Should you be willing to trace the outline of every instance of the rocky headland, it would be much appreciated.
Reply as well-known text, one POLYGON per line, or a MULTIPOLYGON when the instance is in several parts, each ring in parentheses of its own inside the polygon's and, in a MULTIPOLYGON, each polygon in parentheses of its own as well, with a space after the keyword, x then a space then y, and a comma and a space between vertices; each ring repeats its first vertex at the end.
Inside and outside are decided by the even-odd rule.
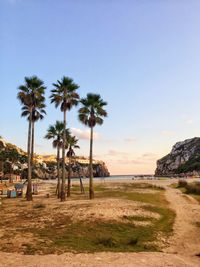
POLYGON ((195 137, 181 142, 177 142, 173 147, 170 153, 165 156, 157 161, 157 167, 155 173, 155 175, 160 176, 178 175, 182 174, 195 175, 199 176, 200 172, 200 139, 199 137, 195 137))
MULTIPOLYGON (((8 143, 4 140, 0 138, 0 176, 4 176, 11 173, 15 174, 20 175, 25 179, 27 175, 27 153, 15 145, 8 143)), ((34 154, 33 178, 48 179, 55 179, 57 176, 57 166, 56 159, 55 155, 38 155, 34 154)), ((76 178, 83 177, 89 177, 89 172, 88 168, 89 164, 89 159, 85 157, 74 157, 72 161, 72 177, 76 178)), ((106 177, 110 175, 110 174, 106 165, 103 161, 93 160, 93 171, 94 177, 106 177)), ((68 160, 66 157, 66 170, 68 170, 68 160)))

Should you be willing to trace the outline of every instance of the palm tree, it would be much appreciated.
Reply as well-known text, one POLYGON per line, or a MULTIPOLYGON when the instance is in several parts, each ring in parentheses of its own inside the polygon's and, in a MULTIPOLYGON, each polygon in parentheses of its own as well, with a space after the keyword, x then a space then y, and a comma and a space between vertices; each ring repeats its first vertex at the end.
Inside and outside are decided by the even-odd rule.
POLYGON ((22 105, 22 112, 21 116, 23 117, 27 117, 29 123, 28 126, 28 140, 27 144, 28 166, 28 180, 26 196, 27 200, 30 201, 32 200, 32 185, 31 181, 32 171, 32 163, 34 144, 34 124, 36 117, 39 118, 37 119, 42 118, 44 113, 45 113, 44 108, 45 107, 44 100, 45 100, 44 95, 45 89, 43 81, 41 80, 36 76, 31 76, 33 77, 25 77, 25 84, 18 87, 19 91, 17 96, 20 101, 22 105), (39 114, 40 112, 41 116, 37 114, 39 114))
POLYGON ((67 156, 69 160, 68 178, 67 197, 70 197, 71 189, 71 165, 72 161, 71 163, 73 157, 75 157, 75 154, 74 149, 79 148, 81 148, 77 145, 78 139, 76 137, 69 134, 67 137, 67 143, 68 149, 67 156))
POLYGON ((90 127, 90 146, 89 167, 89 179, 90 177, 89 186, 89 195, 90 199, 94 198, 93 177, 93 168, 92 164, 93 158, 93 128, 94 128, 96 124, 101 125, 103 124, 103 120, 102 117, 106 117, 108 113, 104 110, 104 106, 106 106, 108 102, 103 101, 103 100, 99 94, 96 94, 88 93, 86 98, 82 98, 79 102, 83 105, 82 106, 79 110, 79 120, 84 124, 90 127))
POLYGON ((35 126, 35 122, 36 122, 43 119, 45 114, 46 114, 44 101, 44 97, 42 96, 41 95, 41 99, 36 100, 35 105, 32 111, 32 114, 31 114, 29 106, 25 104, 22 108, 23 111, 21 115, 23 116, 21 117, 27 117, 29 121, 29 117, 31 120, 32 125, 31 136, 31 166, 33 167, 34 148, 34 144, 35 126))
POLYGON ((61 191, 60 174, 60 148, 62 147, 62 143, 63 135, 64 126, 63 122, 57 121, 56 121, 55 125, 50 125, 45 136, 46 139, 53 139, 53 140, 52 144, 54 148, 57 148, 57 179, 58 177, 57 184, 57 190, 56 190, 58 198, 60 198, 61 191))
POLYGON ((39 101, 37 101, 36 105, 33 110, 32 117, 32 132, 31 149, 31 166, 33 166, 34 150, 34 143, 35 127, 35 122, 39 121, 37 120, 42 120, 46 114, 45 108, 46 106, 44 103, 45 99, 42 95, 41 98, 39 101))
POLYGON ((66 197, 65 180, 65 151, 66 137, 65 133, 66 127, 67 122, 66 121, 67 110, 71 110, 72 107, 77 105, 78 104, 79 96, 76 92, 76 91, 79 87, 78 85, 74 83, 73 79, 64 76, 61 80, 60 82, 58 79, 57 83, 53 83, 54 89, 50 91, 52 93, 50 97, 51 101, 51 103, 55 103, 56 108, 60 106, 60 108, 63 113, 63 119, 64 129, 63 136, 62 157, 62 176, 61 195, 61 201, 65 201, 66 197))

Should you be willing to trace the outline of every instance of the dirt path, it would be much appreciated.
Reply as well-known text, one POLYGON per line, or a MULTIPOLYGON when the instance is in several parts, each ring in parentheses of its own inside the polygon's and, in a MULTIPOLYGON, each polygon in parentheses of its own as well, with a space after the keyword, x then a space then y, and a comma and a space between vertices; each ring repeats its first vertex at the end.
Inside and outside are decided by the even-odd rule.
POLYGON ((182 257, 178 255, 169 254, 163 253, 121 253, 101 252, 103 253, 87 254, 76 254, 68 253, 60 255, 31 256, 23 255, 12 253, 13 254, 5 253, 0 253, 0 266, 3 267, 13 266, 18 267, 76 267, 141 267, 169 267, 167 266, 176 267, 199 267, 200 265, 191 262, 190 258, 182 257))
MULTIPOLYGON (((200 253, 200 229, 196 226, 196 222, 200 222, 200 205, 195 199, 180 192, 180 190, 174 189, 168 187, 166 191, 166 197, 170 204, 171 208, 175 210, 176 214, 176 219, 174 227, 174 234, 169 241, 170 247, 166 249, 166 252, 171 253, 177 253, 181 255, 194 256, 200 253)), ((199 265, 200 267, 200 260, 199 265)))
MULTIPOLYGON (((200 257, 195 256, 195 254, 200 253, 200 229, 195 225, 196 221, 200 222, 200 206, 195 199, 184 195, 178 190, 169 187, 165 183, 166 191, 166 197, 169 202, 172 209, 174 209, 177 215, 174 227, 174 234, 169 241, 169 247, 162 253, 116 253, 106 252, 90 254, 83 253, 81 254, 66 253, 61 255, 46 255, 42 256, 36 255, 22 255, 14 253, 11 254, 0 252, 0 267, 14 266, 17 267, 72 267, 76 266, 85 267, 133 267, 163 267, 167 266, 180 267, 200 267, 200 257)), ((161 182, 157 185, 164 185, 161 182)))

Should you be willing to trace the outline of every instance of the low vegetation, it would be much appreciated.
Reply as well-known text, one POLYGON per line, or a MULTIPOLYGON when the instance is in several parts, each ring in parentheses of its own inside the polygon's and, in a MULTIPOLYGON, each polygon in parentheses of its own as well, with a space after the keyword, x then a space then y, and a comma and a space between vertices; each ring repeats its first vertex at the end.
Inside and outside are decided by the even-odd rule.
POLYGON ((195 182, 189 183, 185 180, 179 180, 178 185, 177 183, 177 188, 181 188, 185 189, 185 193, 187 194, 191 194, 200 195, 200 182, 195 182))
POLYGON ((178 168, 176 172, 179 173, 185 173, 190 172, 195 170, 198 171, 200 170, 200 156, 199 154, 195 154, 195 155, 190 158, 190 159, 180 166, 178 168))
POLYGON ((189 183, 185 180, 181 179, 182 180, 179 180, 177 184, 171 185, 175 188, 178 188, 180 190, 185 194, 191 195, 192 196, 200 202, 200 182, 195 182, 189 183))
MULTIPOLYGON (((5 200, 1 211, 2 215, 0 226, 4 233, 0 241, 0 250, 30 254, 38 254, 61 253, 68 251, 79 252, 113 251, 117 252, 138 251, 160 251, 166 244, 166 240, 172 232, 175 214, 169 207, 164 195, 164 190, 147 184, 134 184, 130 185, 124 184, 112 188, 107 185, 97 185, 95 189, 98 204, 110 199, 134 202, 135 203, 141 203, 138 209, 158 215, 155 217, 139 215, 132 216, 124 215, 119 221, 115 220, 94 219, 74 220, 67 212, 66 207, 66 203, 58 203, 52 195, 49 199, 39 196, 34 200, 34 204, 27 203, 24 199, 10 200, 5 200)), ((80 204, 81 199, 85 199, 84 204, 86 208, 91 202, 87 204, 86 195, 80 193, 77 186, 72 187, 72 201, 71 208, 75 205, 77 210, 83 208, 80 204)))

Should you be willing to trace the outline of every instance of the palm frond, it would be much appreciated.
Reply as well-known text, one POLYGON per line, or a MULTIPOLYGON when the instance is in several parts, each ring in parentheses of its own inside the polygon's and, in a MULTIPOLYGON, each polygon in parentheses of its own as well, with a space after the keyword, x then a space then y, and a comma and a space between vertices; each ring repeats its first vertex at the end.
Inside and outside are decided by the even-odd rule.
POLYGON ((103 107, 107 105, 107 102, 103 101, 103 100, 99 94, 88 93, 86 97, 81 99, 80 102, 82 105, 78 112, 79 112, 79 120, 84 124, 89 126, 90 127, 94 127, 96 124, 101 125, 103 124, 103 120, 102 117, 106 117, 107 116, 107 112, 106 111, 103 107))

